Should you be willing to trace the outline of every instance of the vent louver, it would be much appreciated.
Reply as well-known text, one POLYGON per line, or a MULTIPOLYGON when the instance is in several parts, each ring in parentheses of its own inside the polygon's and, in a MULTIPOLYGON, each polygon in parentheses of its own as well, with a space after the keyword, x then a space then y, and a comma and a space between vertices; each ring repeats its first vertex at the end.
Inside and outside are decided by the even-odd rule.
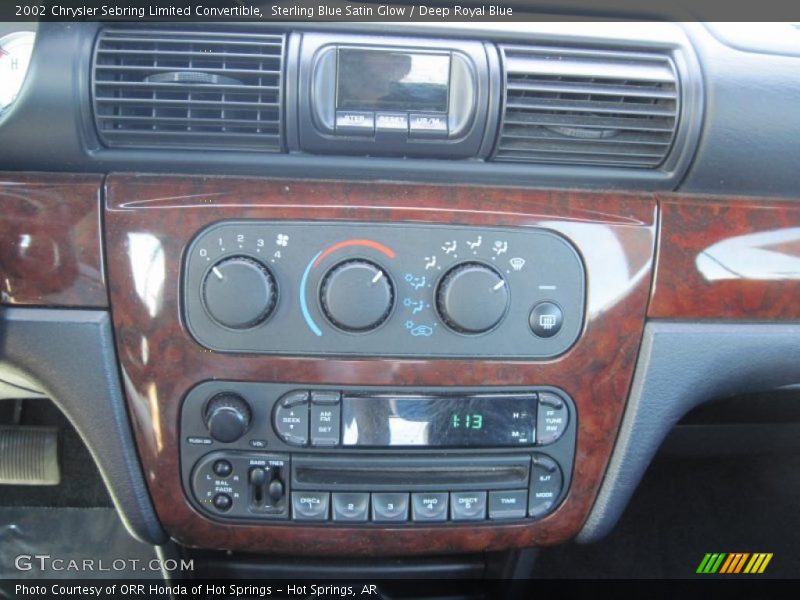
POLYGON ((100 140, 108 147, 223 149, 234 150, 280 151, 282 131, 281 122, 282 72, 285 43, 283 35, 182 30, 116 28, 102 30, 95 46, 92 86, 95 122, 100 140))
POLYGON ((676 131, 679 111, 679 80, 671 57, 662 54, 535 46, 531 47, 503 46, 506 83, 504 117, 494 160, 499 161, 644 168, 656 168, 663 163, 670 151, 676 131))

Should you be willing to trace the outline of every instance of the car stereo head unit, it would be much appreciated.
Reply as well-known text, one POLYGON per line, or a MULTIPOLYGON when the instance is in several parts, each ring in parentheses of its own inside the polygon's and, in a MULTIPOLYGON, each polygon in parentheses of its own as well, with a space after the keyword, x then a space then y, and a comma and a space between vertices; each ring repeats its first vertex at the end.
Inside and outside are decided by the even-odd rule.
POLYGON ((303 150, 396 155, 418 155, 464 157, 477 155, 484 135, 488 101, 488 53, 481 42, 422 40, 411 38, 381 38, 380 44, 370 37, 326 34, 306 34, 303 38, 300 73, 300 144, 303 150))

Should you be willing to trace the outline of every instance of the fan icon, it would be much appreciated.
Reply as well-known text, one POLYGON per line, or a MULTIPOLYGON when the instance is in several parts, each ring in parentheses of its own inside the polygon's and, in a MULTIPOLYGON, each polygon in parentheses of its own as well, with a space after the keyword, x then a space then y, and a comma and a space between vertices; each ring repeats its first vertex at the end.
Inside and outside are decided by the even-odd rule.
POLYGON ((278 234, 276 240, 276 244, 280 246, 285 247, 288 245, 289 240, 289 236, 285 234, 278 234))

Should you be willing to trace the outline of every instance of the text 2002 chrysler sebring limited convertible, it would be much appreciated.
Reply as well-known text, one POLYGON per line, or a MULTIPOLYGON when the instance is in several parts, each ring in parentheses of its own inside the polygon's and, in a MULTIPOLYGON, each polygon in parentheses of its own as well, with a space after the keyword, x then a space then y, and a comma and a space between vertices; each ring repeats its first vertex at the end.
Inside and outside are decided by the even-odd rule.
POLYGON ((517 579, 665 577, 740 581, 797 576, 800 417, 800 217, 798 166, 800 48, 793 24, 466 21, 393 22, 135 20, 7 23, 0 28, 0 287, 0 482, 0 573, 20 585, 85 585, 104 596, 158 593, 257 596, 452 597, 513 596, 517 579))

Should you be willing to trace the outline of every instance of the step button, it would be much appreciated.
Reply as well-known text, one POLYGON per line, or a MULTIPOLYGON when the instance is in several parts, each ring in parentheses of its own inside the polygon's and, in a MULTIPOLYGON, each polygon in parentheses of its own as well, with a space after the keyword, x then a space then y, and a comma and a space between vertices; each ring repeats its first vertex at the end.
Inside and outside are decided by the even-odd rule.
POLYGON ((527 513, 527 509, 528 491, 524 490, 496 491, 489 492, 489 518, 498 520, 503 519, 517 519, 526 517, 527 513))
POLYGON ((373 136, 375 127, 375 117, 373 112, 359 111, 337 111, 335 117, 335 126, 337 134, 364 136, 373 136))
POLYGON ((454 521, 463 521, 482 520, 486 518, 487 502, 487 492, 484 491, 480 492, 455 492, 451 493, 450 501, 451 507, 451 516, 454 521))

